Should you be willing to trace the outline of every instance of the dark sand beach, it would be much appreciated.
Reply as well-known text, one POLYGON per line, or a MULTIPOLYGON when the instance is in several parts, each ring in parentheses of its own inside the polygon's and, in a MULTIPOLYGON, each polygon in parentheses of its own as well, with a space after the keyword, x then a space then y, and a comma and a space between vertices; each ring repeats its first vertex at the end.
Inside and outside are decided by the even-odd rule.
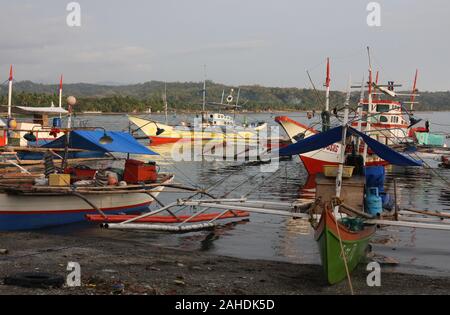
MULTIPOLYGON (((0 237, 0 248, 7 249, 9 253, 0 255, 0 294, 54 294, 58 295, 87 294, 147 294, 151 295, 200 294, 350 294, 346 281, 334 286, 326 286, 320 265, 304 265, 263 260, 251 260, 227 257, 205 253, 158 247, 133 241, 110 240, 106 238, 51 235, 39 232, 1 232, 0 237), (2 284, 4 277, 22 272, 48 272, 65 276, 70 272, 66 270, 69 261, 78 262, 81 266, 81 286, 46 289, 34 289, 2 284)), ((367 272, 362 265, 351 275, 355 294, 450 294, 450 277, 433 277, 393 272, 382 272, 381 287, 367 287, 366 282, 367 272)))

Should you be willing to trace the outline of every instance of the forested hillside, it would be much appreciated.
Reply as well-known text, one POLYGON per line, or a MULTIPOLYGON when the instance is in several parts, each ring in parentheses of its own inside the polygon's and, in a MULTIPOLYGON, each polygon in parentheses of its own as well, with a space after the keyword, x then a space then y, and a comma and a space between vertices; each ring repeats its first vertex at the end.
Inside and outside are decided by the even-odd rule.
MULTIPOLYGON (((77 111, 129 112, 136 111, 146 111, 150 106, 154 112, 163 109, 162 95, 164 90, 164 82, 156 81, 151 81, 139 84, 115 86, 80 83, 74 84, 65 84, 64 89, 64 96, 73 95, 77 97, 78 101, 77 111)), ((320 109, 323 103, 324 92, 320 90, 319 95, 311 89, 267 87, 256 85, 241 86, 240 104, 245 103, 243 109, 251 111, 282 110, 297 110, 320 109)), ((34 83, 30 81, 14 83, 13 104, 33 106, 42 105, 49 105, 53 101, 56 105, 58 100, 57 93, 58 85, 47 85, 34 83)), ((167 93, 169 106, 173 109, 182 110, 199 110, 202 98, 202 82, 172 82, 167 84, 167 93)), ((419 103, 416 107, 417 110, 450 110, 450 91, 443 92, 420 92, 419 103)), ((226 97, 233 87, 207 81, 207 101, 219 102, 224 90, 226 97)), ((344 93, 335 91, 331 93, 331 106, 341 106, 345 97, 344 93)), ((1 85, 0 90, 0 103, 6 104, 7 85, 1 85)), ((236 100, 237 89, 235 86, 234 96, 236 100)), ((354 98, 358 97, 356 92, 354 98)))

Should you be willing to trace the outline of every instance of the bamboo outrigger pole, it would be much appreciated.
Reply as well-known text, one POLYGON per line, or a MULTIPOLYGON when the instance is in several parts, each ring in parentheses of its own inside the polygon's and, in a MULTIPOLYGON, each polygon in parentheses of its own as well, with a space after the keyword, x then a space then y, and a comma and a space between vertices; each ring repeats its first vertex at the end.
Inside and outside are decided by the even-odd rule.
MULTIPOLYGON (((12 92, 13 74, 13 67, 11 64, 10 69, 9 79, 8 90, 8 119, 10 119, 12 115, 11 111, 12 107, 12 92)), ((8 129, 9 127, 9 122, 8 124, 8 129)))
MULTIPOLYGON (((344 107, 344 119, 342 125, 342 133, 341 148, 339 160, 339 164, 338 173, 336 179, 336 197, 339 198, 341 193, 343 171, 345 159, 345 149, 346 145, 347 127, 349 111, 348 106, 349 106, 351 90, 351 76, 349 79, 349 83, 345 102, 344 107)), ((334 214, 337 218, 339 206, 334 207, 334 214)))
MULTIPOLYGON (((63 81, 63 77, 62 73, 60 77, 59 94, 59 108, 62 108, 62 97, 63 81)), ((59 116, 60 120, 62 118, 62 114, 60 112, 59 116)))

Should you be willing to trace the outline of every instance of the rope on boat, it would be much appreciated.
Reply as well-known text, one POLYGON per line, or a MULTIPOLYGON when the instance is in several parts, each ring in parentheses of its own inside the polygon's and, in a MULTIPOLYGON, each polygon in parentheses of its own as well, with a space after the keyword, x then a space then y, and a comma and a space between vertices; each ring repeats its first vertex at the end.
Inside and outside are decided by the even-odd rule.
MULTIPOLYGON (((344 249, 340 232, 339 225, 337 218, 335 218, 336 225, 338 237, 340 245, 342 256, 344 263, 346 273, 350 289, 351 295, 354 295, 354 292, 351 278, 350 273, 348 267, 346 254, 344 250, 344 249)), ((325 211, 332 211, 329 209, 325 208, 325 211)), ((328 204, 325 206, 330 205, 332 204, 328 204)))
POLYGON ((54 163, 53 156, 50 152, 46 151, 44 155, 44 173, 47 178, 50 174, 56 173, 55 172, 55 168, 54 163))
POLYGON ((24 173, 29 174, 31 174, 31 172, 30 172, 26 169, 18 164, 10 160, 7 161, 7 162, 12 165, 13 165, 18 168, 24 173))

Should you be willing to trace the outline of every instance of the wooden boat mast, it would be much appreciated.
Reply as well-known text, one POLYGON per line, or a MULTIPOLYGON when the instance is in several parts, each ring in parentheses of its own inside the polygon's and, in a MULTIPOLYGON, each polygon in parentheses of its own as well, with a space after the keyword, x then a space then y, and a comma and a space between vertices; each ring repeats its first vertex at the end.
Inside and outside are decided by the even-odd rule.
MULTIPOLYGON (((62 73, 60 78, 59 93, 59 108, 62 108, 62 97, 63 81, 63 77, 62 73)), ((59 117, 60 119, 62 118, 62 114, 60 113, 59 117)))
MULTIPOLYGON (((357 130, 361 132, 362 130, 362 112, 363 108, 362 108, 364 100, 364 73, 361 81, 360 98, 359 103, 357 109, 357 115, 358 121, 357 126, 357 130)), ((356 143, 356 147, 359 151, 360 141, 360 137, 357 137, 356 143)))
MULTIPOLYGON (((13 68, 11 64, 10 69, 9 79, 8 92, 8 119, 12 118, 11 117, 12 101, 12 91, 13 73, 13 68)), ((9 127, 9 122, 8 124, 8 129, 9 127)))
POLYGON ((167 94, 167 84, 168 83, 164 82, 164 94, 163 98, 164 104, 165 122, 166 126, 168 123, 168 111, 167 94))
POLYGON ((205 114, 206 100, 206 65, 204 65, 204 74, 203 87, 203 91, 202 110, 201 114, 202 118, 202 127, 205 122, 205 118, 206 112, 205 114))
MULTIPOLYGON (((368 46, 367 48, 369 64, 369 74, 368 95, 368 107, 366 117, 366 126, 365 130, 366 134, 369 134, 371 127, 370 120, 372 112, 372 69, 370 52, 370 48, 368 46)), ((367 151, 368 147, 366 143, 364 146, 363 157, 364 165, 365 165, 367 157, 367 151)))
MULTIPOLYGON (((339 160, 339 166, 337 175, 336 180, 336 197, 340 197, 342 185, 342 180, 343 170, 345 159, 346 135, 347 137, 347 127, 349 111, 348 107, 350 99, 351 91, 351 78, 350 76, 347 92, 346 99, 344 105, 344 117, 342 125, 342 133, 341 148, 339 160)), ((335 217, 337 217, 339 206, 334 207, 334 213, 335 217)))
POLYGON ((325 111, 328 112, 329 112, 329 105, 330 87, 330 67, 329 58, 327 58, 326 76, 326 83, 325 81, 326 91, 325 107, 325 111))

